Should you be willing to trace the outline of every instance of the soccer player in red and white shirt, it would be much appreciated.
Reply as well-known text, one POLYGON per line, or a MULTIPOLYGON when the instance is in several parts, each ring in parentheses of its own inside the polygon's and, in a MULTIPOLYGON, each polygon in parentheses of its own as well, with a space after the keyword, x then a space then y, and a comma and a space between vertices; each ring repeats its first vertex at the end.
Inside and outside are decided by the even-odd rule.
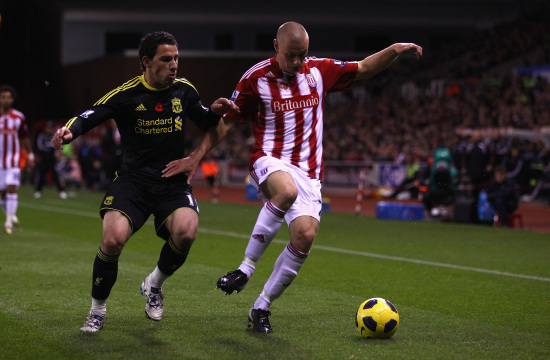
POLYGON ((28 154, 29 166, 32 166, 34 162, 34 156, 28 134, 28 128, 23 113, 12 108, 14 102, 16 97, 16 91, 12 86, 6 85, 0 85, 0 202, 6 214, 6 220, 4 226, 6 233, 13 234, 14 226, 19 223, 16 214, 18 203, 18 197, 17 190, 20 185, 21 170, 20 167, 20 150, 22 145, 26 149, 28 154))
POLYGON ((167 165, 163 176, 171 176, 180 172, 194 172, 200 158, 223 138, 235 122, 252 121, 255 143, 250 156, 250 174, 259 190, 259 195, 264 203, 252 232, 243 261, 237 270, 227 273, 218 280, 217 286, 227 294, 241 291, 254 272, 257 263, 279 230, 284 219, 289 225, 290 241, 275 263, 274 269, 263 290, 249 312, 249 320, 253 325, 255 332, 268 333, 273 331, 268 319, 270 306, 293 281, 308 255, 319 226, 322 203, 321 198, 321 184, 323 169, 322 149, 323 109, 327 92, 347 89, 354 80, 369 78, 388 67, 400 54, 409 52, 421 57, 422 48, 412 43, 397 43, 358 62, 346 62, 330 59, 320 59, 308 57, 309 37, 302 25, 289 21, 279 28, 274 44, 277 55, 255 65, 242 76, 232 97, 240 111, 226 114, 216 129, 208 133, 199 146, 187 159, 177 160, 167 165))

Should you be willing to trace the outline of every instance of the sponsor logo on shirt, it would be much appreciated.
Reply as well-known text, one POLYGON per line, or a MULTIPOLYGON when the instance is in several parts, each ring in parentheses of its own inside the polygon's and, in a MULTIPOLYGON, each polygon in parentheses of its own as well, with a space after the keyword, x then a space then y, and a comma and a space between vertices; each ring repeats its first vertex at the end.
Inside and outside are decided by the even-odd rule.
POLYGON ((183 122, 181 118, 179 116, 175 118, 175 125, 174 125, 176 129, 176 131, 181 131, 182 129, 183 122))
POLYGON ((95 112, 92 110, 88 110, 86 111, 79 116, 83 118, 89 118, 87 117, 95 112))
POLYGON ((285 99, 277 100, 272 100, 271 103, 272 111, 275 112, 287 111, 291 111, 313 107, 319 105, 319 97, 317 93, 308 95, 300 96, 285 99))
POLYGON ((181 100, 177 98, 173 98, 171 101, 172 105, 172 111, 175 113, 181 113, 182 111, 182 109, 181 100))
POLYGON ((344 61, 333 59, 334 64, 339 65, 342 67, 345 65, 345 61, 344 61))
POLYGON ((310 87, 316 87, 317 85, 316 79, 315 78, 313 74, 306 74, 306 79, 310 87))
POLYGON ((145 111, 147 110, 143 104, 141 104, 135 108, 135 111, 145 111))
POLYGON ((235 101, 239 95, 241 93, 237 90, 234 90, 230 99, 231 101, 235 101))
POLYGON ((169 133, 173 132, 173 127, 172 125, 174 120, 171 116, 170 118, 163 119, 159 118, 150 120, 142 119, 137 119, 137 121, 135 129, 135 133, 138 134, 153 135, 158 134, 169 133))

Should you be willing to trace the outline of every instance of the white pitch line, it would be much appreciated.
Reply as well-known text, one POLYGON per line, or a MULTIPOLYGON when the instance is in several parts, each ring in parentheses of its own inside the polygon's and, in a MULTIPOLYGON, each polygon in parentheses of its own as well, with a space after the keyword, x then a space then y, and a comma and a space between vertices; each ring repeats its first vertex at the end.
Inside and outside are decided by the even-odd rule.
POLYGON ((97 213, 93 213, 86 211, 82 211, 71 209, 62 208, 44 205, 40 205, 29 203, 19 202, 18 206, 32 209, 65 214, 77 215, 85 217, 92 217, 100 219, 99 214, 99 208, 97 213))
POLYGON ((314 249, 320 249, 335 252, 370 257, 396 261, 407 262, 425 265, 441 267, 471 271, 513 277, 542 281, 550 281, 550 278, 539 277, 505 272, 494 270, 485 269, 449 264, 428 261, 412 259, 401 257, 391 256, 357 251, 314 245, 314 249))
MULTIPOLYGON (((449 264, 393 256, 350 250, 319 245, 314 245, 314 249, 346 254, 396 261, 414 263, 424 265, 433 266, 470 271, 525 279, 550 282, 550 278, 541 277, 504 272, 500 271, 449 264)), ((40 210, 90 217, 99 218, 98 213, 93 213, 56 207, 20 202, 19 206, 40 210)), ((243 234, 218 230, 199 228, 199 232, 220 235, 248 240, 250 236, 243 234)), ((289 240, 284 240, 274 239, 273 242, 281 244, 287 244, 289 240)))
MULTIPOLYGON (((316 250, 323 250, 327 251, 375 258, 426 265, 456 269, 468 271, 473 271, 498 275, 550 282, 550 278, 539 277, 505 272, 493 270, 469 267, 457 265, 434 262, 386 255, 364 252, 317 245, 313 244, 313 248, 316 250)), ((249 235, 206 229, 199 229, 199 231, 212 234, 216 234, 245 239, 249 239, 249 235)), ((289 240, 282 240, 274 239, 273 242, 283 244, 287 244, 289 240)))

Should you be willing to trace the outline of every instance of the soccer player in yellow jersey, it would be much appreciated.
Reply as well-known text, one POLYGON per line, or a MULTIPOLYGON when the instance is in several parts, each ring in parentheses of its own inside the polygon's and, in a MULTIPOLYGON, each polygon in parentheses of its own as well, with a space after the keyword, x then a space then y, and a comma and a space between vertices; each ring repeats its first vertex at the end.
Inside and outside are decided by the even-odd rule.
POLYGON ((141 39, 139 54, 143 73, 108 93, 100 99, 88 110, 69 120, 65 126, 57 130, 52 140, 53 145, 58 149, 101 123, 113 118, 119 129, 123 151, 121 167, 113 181, 108 188, 100 207, 100 215, 103 220, 103 234, 93 267, 92 292, 92 305, 87 319, 81 330, 87 332, 95 332, 101 329, 105 319, 107 299, 116 280, 118 271, 118 260, 124 246, 131 236, 140 229, 152 213, 157 235, 165 240, 156 267, 144 280, 141 286, 141 292, 146 298, 145 314, 150 320, 160 321, 163 314, 163 296, 162 287, 166 279, 182 266, 197 235, 199 211, 185 172, 170 178, 162 177, 162 171, 169 162, 185 157, 185 117, 191 119, 203 132, 219 124, 221 115, 231 110, 239 111, 233 102, 224 98, 217 99, 209 109, 203 106, 196 88, 187 80, 176 76, 178 65, 178 47, 175 38, 167 32, 153 32, 141 39))

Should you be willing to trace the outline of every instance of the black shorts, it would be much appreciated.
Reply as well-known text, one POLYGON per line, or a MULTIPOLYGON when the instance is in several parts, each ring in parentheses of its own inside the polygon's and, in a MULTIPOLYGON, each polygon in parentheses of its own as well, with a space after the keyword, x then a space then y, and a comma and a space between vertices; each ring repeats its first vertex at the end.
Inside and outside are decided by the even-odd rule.
POLYGON ((108 188, 100 206, 100 215, 103 220, 106 210, 114 210, 118 211, 127 217, 130 222, 133 234, 139 230, 147 220, 151 214, 154 215, 154 222, 157 235, 167 241, 170 235, 165 225, 167 218, 178 209, 183 208, 188 208, 192 209, 199 215, 199 209, 195 198, 192 193, 192 188, 189 184, 155 182, 139 180, 134 177, 127 176, 120 174, 115 179, 108 188))

